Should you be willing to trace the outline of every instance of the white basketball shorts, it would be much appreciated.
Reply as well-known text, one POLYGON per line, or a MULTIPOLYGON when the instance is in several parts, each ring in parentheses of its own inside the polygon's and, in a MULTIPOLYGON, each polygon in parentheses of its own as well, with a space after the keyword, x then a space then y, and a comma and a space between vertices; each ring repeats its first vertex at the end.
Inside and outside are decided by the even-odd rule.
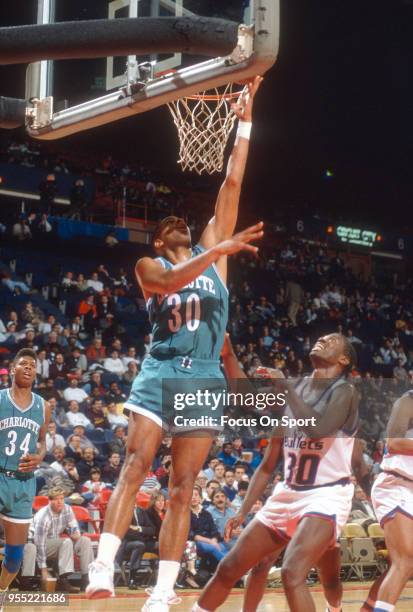
POLYGON ((371 494, 372 502, 377 518, 382 526, 388 520, 393 518, 399 512, 413 519, 413 481, 408 480, 390 473, 382 472, 377 478, 374 483, 371 494))
POLYGON ((335 485, 323 487, 317 487, 304 491, 298 491, 281 482, 277 484, 272 494, 267 500, 262 509, 257 513, 256 518, 270 529, 287 539, 293 536, 300 521, 307 516, 315 516, 332 522, 334 529, 334 541, 339 538, 343 527, 346 523, 351 510, 354 488, 354 484, 335 485))

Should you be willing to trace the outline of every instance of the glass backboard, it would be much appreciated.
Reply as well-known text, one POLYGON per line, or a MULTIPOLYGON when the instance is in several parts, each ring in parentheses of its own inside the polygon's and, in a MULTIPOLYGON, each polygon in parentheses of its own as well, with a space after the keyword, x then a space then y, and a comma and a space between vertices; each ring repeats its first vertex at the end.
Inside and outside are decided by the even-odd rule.
MULTIPOLYGON (((215 77, 230 71, 232 61, 217 61, 212 53, 210 58, 176 52, 168 54, 135 55, 90 59, 71 59, 36 62, 29 66, 26 82, 26 99, 35 99, 46 102, 38 109, 37 118, 28 127, 29 134, 36 137, 56 138, 155 107, 167 102, 174 96, 179 98, 179 89, 189 87, 192 92, 204 90, 203 81, 209 85, 215 77), (129 83, 145 80, 150 85, 143 92, 127 91, 126 97, 132 96, 130 103, 124 105, 116 94, 129 83), (170 79, 164 77, 174 71, 180 73, 170 79), (94 100, 103 100, 95 105, 94 100), (128 112, 134 106, 134 112, 128 112)), ((163 17, 214 17, 253 27, 260 18, 261 45, 269 58, 268 67, 275 61, 278 50, 279 24, 278 20, 279 0, 90 0, 86 2, 82 0, 38 0, 38 23, 50 23, 104 19, 163 17)), ((256 26, 248 55, 252 56, 258 51, 252 47, 258 39, 256 26)), ((230 81, 230 77, 221 79, 222 83, 230 81)), ((239 57, 240 66, 245 58, 239 57)))

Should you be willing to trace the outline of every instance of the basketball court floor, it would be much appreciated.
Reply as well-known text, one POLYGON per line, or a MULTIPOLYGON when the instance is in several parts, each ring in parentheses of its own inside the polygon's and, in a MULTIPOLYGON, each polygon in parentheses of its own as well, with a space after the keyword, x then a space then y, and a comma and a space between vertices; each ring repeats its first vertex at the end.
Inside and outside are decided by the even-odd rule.
MULTIPOLYGON (((70 596, 69 610, 78 611, 92 610, 96 612, 139 612, 147 595, 144 591, 131 592, 126 589, 117 589, 116 599, 88 601, 83 595, 70 596)), ((370 584, 348 583, 344 585, 343 612, 359 612, 361 605, 364 601, 370 584)), ((288 612, 288 607, 281 588, 268 590, 258 612, 288 612)), ((240 589, 235 589, 225 604, 218 609, 223 612, 240 612, 244 590, 240 589)), ((173 606, 170 610, 189 612, 197 597, 198 591, 185 590, 178 593, 182 600, 180 604, 173 606)), ((396 607, 396 611, 413 612, 413 580, 403 593, 401 600, 396 607)), ((317 607, 317 612, 325 612, 325 601, 320 586, 314 586, 312 591, 317 607)), ((49 606, 45 607, 35 606, 39 612, 49 612, 67 609, 67 607, 57 607, 49 606)), ((12 609, 16 612, 24 612, 28 607, 18 607, 14 605, 10 607, 5 606, 5 611, 12 609)))

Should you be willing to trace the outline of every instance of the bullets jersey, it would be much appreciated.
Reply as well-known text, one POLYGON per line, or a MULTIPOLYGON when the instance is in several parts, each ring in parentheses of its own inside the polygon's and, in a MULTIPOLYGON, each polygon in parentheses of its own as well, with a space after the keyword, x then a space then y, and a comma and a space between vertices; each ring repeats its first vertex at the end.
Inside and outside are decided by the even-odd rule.
MULTIPOLYGON (((292 435, 284 438, 284 477, 286 484, 297 488, 304 487, 316 487, 333 483, 350 476, 352 472, 351 465, 352 454, 354 445, 354 436, 358 427, 358 413, 356 413, 353 420, 348 429, 342 429, 329 438, 312 439, 302 432, 297 431, 292 435)), ((311 378, 307 377, 298 383, 295 391, 305 403, 311 405, 314 410, 321 415, 328 409, 335 409, 330 404, 333 393, 340 386, 349 384, 344 378, 334 379, 323 391, 311 389, 311 378)), ((292 417, 294 415, 288 406, 285 414, 292 417)), ((352 392, 349 387, 349 409, 352 396, 352 392)))

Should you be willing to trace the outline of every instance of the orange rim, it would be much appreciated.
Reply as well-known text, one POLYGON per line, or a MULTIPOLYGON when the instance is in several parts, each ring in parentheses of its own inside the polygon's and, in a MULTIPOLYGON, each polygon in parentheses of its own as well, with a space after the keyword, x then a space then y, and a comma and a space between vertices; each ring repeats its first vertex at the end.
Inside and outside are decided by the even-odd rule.
POLYGON ((216 95, 211 95, 202 93, 189 96, 185 96, 185 99, 191 100, 214 101, 219 101, 223 99, 229 101, 234 99, 238 99, 241 94, 243 90, 239 91, 228 94, 216 95))
MULTIPOLYGON (((205 93, 193 94, 190 96, 183 96, 183 99, 198 101, 219 101, 223 99, 229 101, 234 99, 238 99, 244 90, 243 89, 236 92, 225 94, 207 94, 205 93)), ((171 76, 178 71, 175 69, 169 69, 155 73, 154 77, 157 78, 171 76)))

